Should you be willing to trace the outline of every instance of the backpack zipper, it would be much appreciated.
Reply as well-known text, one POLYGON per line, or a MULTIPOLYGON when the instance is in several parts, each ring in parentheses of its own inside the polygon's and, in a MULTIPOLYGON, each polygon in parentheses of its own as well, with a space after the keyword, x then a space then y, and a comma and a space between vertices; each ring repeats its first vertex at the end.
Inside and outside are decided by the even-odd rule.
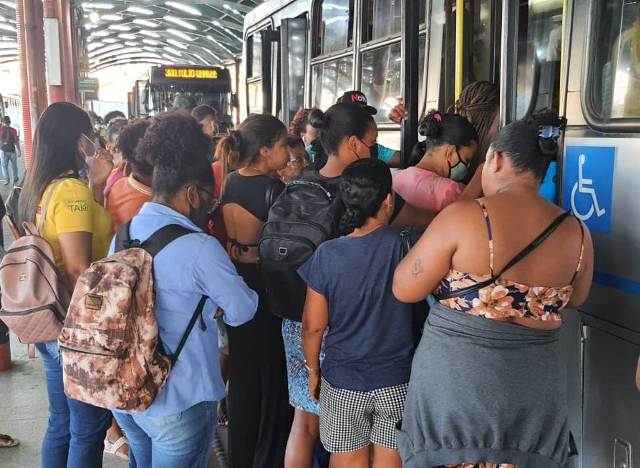
POLYGON ((51 311, 59 322, 64 323, 65 317, 61 315, 57 308, 52 303, 47 305, 41 306, 34 308, 18 311, 8 311, 5 309, 0 309, 0 315, 9 316, 18 316, 27 315, 45 310, 51 310, 51 311))
POLYGON ((99 356, 114 357, 119 359, 123 359, 126 355, 126 351, 118 353, 110 352, 112 353, 104 353, 94 352, 72 348, 67 346, 59 345, 59 348, 62 350, 72 352, 83 354, 95 355, 99 356))
MULTIPOLYGON (((54 270, 57 274, 58 272, 57 267, 53 262, 40 248, 35 245, 28 245, 24 246, 18 247, 8 250, 5 255, 10 253, 19 252, 26 250, 33 249, 37 251, 54 270)), ((32 236, 35 237, 37 236, 32 236)))
MULTIPOLYGON (((269 221, 263 225, 263 232, 267 225, 284 224, 294 225, 311 226, 322 232, 326 237, 330 236, 329 232, 321 225, 312 221, 293 221, 280 220, 276 221, 269 221)), ((296 236, 293 233, 292 236, 296 236)))
POLYGON ((300 241, 315 250, 316 248, 315 244, 311 241, 304 237, 293 234, 287 237, 268 235, 264 237, 260 240, 260 244, 267 240, 296 240, 300 241))

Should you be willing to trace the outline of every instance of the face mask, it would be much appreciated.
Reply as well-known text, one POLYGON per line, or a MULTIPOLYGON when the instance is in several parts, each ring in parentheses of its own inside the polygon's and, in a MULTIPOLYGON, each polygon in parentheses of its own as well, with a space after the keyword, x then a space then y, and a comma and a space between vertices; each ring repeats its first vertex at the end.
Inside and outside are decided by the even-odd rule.
POLYGON ((376 144, 371 147, 370 148, 370 158, 373 159, 377 159, 379 158, 378 153, 378 144, 376 144))
MULTIPOLYGON (((375 153, 375 157, 377 160, 377 144, 371 145, 373 146, 368 146, 363 140, 359 139, 359 140, 369 151, 369 158, 374 158, 374 151, 375 153)), ((368 157, 363 156, 359 156, 356 151, 355 153, 357 157, 359 161, 361 159, 365 159, 368 157)))
POLYGON ((456 153, 458 157, 459 162, 453 166, 449 165, 449 176, 448 178, 454 181, 459 182, 464 181, 467 177, 469 170, 469 166, 463 162, 461 158, 457 149, 456 148, 456 153))
POLYGON ((305 150, 309 157, 311 163, 313 163, 315 158, 315 153, 313 145, 312 144, 305 147, 305 150))

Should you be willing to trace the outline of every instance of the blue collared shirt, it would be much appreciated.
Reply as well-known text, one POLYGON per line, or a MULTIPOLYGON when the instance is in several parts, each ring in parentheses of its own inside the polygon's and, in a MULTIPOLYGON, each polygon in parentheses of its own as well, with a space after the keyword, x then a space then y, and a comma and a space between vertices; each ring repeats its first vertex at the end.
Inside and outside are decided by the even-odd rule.
MULTIPOLYGON (((149 202, 144 204, 138 215, 133 218, 130 229, 130 238, 144 241, 160 228, 170 224, 177 224, 199 232, 181 237, 168 245, 154 258, 155 310, 161 340, 167 352, 174 352, 202 295, 208 296, 203 315, 206 330, 202 330, 200 320, 193 329, 165 385, 158 394, 152 405, 142 414, 157 417, 179 413, 202 401, 217 401, 225 397, 225 388, 220 373, 217 335, 217 327, 214 316, 218 307, 224 311, 224 322, 232 326, 238 326, 252 319, 257 311, 258 295, 249 288, 238 274, 225 251, 215 238, 205 233, 183 215, 164 205, 149 202)), ((115 249, 112 241, 110 253, 115 249)))

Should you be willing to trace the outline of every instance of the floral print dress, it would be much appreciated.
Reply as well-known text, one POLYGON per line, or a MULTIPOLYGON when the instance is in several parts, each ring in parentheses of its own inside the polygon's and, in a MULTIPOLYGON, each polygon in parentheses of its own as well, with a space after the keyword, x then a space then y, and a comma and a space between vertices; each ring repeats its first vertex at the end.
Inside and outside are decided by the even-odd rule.
POLYGON ((496 320, 507 320, 513 318, 527 318, 544 321, 562 321, 560 311, 565 308, 569 301, 573 292, 573 283, 581 268, 584 250, 584 234, 577 266, 570 284, 560 287, 530 286, 501 278, 497 279, 481 289, 453 295, 456 291, 485 282, 494 277, 494 244, 490 220, 486 208, 482 202, 478 201, 482 208, 489 236, 489 257, 490 275, 474 275, 451 269, 442 281, 435 293, 436 297, 441 296, 449 298, 439 300, 442 304, 453 309, 496 320))

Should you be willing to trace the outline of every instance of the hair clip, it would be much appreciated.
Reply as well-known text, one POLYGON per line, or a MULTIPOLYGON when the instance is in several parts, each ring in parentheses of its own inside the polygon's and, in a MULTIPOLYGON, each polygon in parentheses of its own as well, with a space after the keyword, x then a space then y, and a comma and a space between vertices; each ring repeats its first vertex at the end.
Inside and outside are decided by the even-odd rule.
POLYGON ((540 126, 539 129, 539 134, 538 132, 539 137, 546 139, 557 138, 560 136, 560 128, 556 126, 547 125, 545 126, 540 126))
POLYGON ((442 116, 440 112, 435 112, 433 116, 434 120, 435 120, 440 123, 442 123, 442 116))

